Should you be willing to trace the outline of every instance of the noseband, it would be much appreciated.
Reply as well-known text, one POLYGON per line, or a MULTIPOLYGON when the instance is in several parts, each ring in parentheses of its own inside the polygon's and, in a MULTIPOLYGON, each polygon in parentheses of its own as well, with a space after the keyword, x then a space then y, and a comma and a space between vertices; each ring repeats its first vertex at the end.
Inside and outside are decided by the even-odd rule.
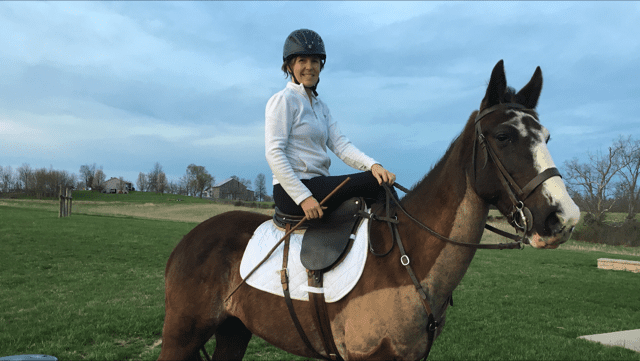
POLYGON ((510 199, 512 204, 512 212, 507 216, 509 221, 516 230, 523 233, 522 240, 525 241, 525 234, 531 230, 533 225, 533 217, 531 212, 523 203, 541 183, 552 177, 561 175, 556 167, 546 169, 537 175, 521 189, 506 169, 492 146, 486 139, 482 133, 482 129, 480 124, 480 120, 489 114, 499 109, 526 109, 524 106, 516 103, 504 103, 495 105, 484 110, 477 115, 475 119, 475 133, 472 161, 473 165, 474 179, 476 166, 476 142, 479 142, 484 154, 485 162, 482 168, 483 170, 486 166, 489 156, 499 170, 498 176, 510 199))

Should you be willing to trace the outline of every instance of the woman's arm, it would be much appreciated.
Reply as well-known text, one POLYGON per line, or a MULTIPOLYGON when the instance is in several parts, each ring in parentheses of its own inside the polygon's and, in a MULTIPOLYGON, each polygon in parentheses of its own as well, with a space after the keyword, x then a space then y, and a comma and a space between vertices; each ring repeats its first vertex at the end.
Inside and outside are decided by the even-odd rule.
POLYGON ((363 170, 371 170, 374 177, 378 180, 379 184, 386 183, 391 185, 395 182, 396 176, 387 170, 374 160, 355 147, 341 132, 336 121, 332 118, 330 113, 327 108, 325 117, 327 118, 329 132, 328 147, 342 160, 348 165, 356 169, 363 170))
POLYGON ((336 121, 332 117, 328 109, 325 108, 325 118, 327 122, 328 130, 328 136, 327 145, 331 151, 349 166, 358 170, 365 171, 371 170, 372 166, 377 163, 374 159, 369 157, 353 145, 347 137, 342 134, 336 121))
POLYGON ((267 104, 265 112, 265 156, 270 167, 277 180, 297 205, 313 195, 308 189, 300 180, 295 173, 286 155, 286 148, 289 141, 289 137, 296 114, 294 108, 280 92, 271 98, 267 104))

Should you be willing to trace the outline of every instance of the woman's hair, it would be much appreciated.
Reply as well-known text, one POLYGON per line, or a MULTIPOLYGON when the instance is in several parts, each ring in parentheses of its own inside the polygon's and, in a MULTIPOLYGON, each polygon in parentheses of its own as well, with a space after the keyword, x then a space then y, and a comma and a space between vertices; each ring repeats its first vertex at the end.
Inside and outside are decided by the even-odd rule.
MULTIPOLYGON (((292 68, 295 61, 298 57, 299 56, 289 56, 283 63, 281 67, 281 69, 284 73, 287 79, 290 75, 289 68, 292 68)), ((318 56, 320 60, 320 72, 323 69, 325 62, 318 56)), ((298 55, 301 56, 308 56, 306 55, 298 55)))

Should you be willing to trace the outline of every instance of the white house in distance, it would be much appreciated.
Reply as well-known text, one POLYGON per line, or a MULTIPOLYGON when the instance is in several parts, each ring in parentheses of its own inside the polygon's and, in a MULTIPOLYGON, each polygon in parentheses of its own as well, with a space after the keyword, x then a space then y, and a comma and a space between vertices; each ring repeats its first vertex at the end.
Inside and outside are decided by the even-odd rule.
POLYGON ((120 193, 127 194, 134 189, 132 183, 124 181, 122 181, 118 178, 112 177, 104 183, 104 187, 102 191, 104 193, 120 193))

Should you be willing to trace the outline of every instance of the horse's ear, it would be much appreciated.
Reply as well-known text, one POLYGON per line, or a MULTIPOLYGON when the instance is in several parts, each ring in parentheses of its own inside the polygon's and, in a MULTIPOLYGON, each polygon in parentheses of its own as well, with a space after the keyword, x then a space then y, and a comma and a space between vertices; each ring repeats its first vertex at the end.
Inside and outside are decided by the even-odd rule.
POLYGON ((504 95, 507 85, 505 76, 503 60, 500 60, 495 66, 492 72, 488 87, 484 98, 481 103, 480 110, 488 108, 499 103, 504 95))
POLYGON ((523 105, 527 108, 531 109, 535 109, 541 92, 542 86, 543 81, 542 74, 540 67, 538 66, 531 79, 527 85, 526 85, 516 94, 515 99, 516 102, 523 105))

